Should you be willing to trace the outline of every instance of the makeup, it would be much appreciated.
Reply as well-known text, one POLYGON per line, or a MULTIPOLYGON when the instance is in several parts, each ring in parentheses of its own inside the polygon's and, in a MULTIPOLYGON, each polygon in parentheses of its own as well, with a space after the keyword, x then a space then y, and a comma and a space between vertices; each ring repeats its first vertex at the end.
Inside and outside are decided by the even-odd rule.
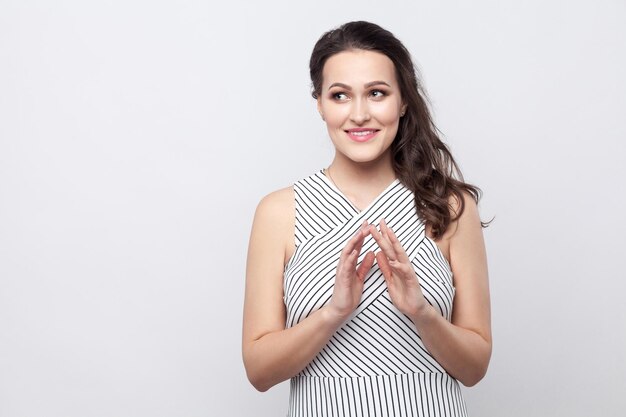
POLYGON ((358 128, 354 129, 350 129, 346 131, 347 134, 350 139, 356 142, 365 142, 375 137, 379 130, 366 128, 358 128))

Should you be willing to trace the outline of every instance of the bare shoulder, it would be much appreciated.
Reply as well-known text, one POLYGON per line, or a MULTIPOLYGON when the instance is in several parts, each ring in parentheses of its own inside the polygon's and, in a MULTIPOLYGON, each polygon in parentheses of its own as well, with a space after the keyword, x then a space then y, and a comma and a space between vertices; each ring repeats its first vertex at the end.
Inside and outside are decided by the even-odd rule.
POLYGON ((255 215, 253 227, 253 233, 266 242, 280 243, 284 247, 285 255, 285 259, 288 259, 293 251, 293 237, 295 225, 295 206, 294 189, 292 185, 275 191, 263 197, 258 204, 255 215))
POLYGON ((450 225, 449 230, 447 230, 451 260, 451 264, 456 275, 456 282, 460 282, 469 278, 470 280, 477 279, 481 281, 487 277, 486 262, 486 253, 481 221, 477 203, 471 194, 467 192, 463 192, 463 212, 459 215, 461 204, 460 200, 455 197, 451 197, 450 204, 453 216, 457 218, 450 225))
POLYGON ((268 194, 261 199, 257 208, 257 214, 259 212, 265 216, 269 216, 271 217, 284 215, 292 209, 295 210, 294 189, 293 185, 275 191, 268 194))
POLYGON ((461 191, 463 199, 462 201, 455 195, 450 196, 448 202, 451 212, 452 218, 457 218, 451 222, 444 235, 444 239, 450 239, 459 232, 465 231, 469 229, 476 229, 480 230, 482 227, 477 203, 472 195, 466 191, 461 191), (461 205, 463 205, 463 211, 459 217, 458 214, 461 209, 461 205))
POLYGON ((293 186, 289 186, 270 193, 262 198, 257 207, 255 215, 255 225, 261 224, 266 225, 272 228, 281 230, 292 226, 295 221, 295 207, 294 190, 293 186))
POLYGON ((438 238, 434 237, 432 231, 432 225, 428 224, 426 227, 427 236, 431 238, 439 247, 439 248, 450 265, 452 263, 451 254, 452 241, 459 241, 459 237, 473 226, 478 225, 478 230, 474 230, 474 233, 481 233, 480 229, 481 227, 477 204, 472 195, 466 191, 462 191, 463 201, 463 213, 458 218, 457 215, 461 207, 461 200, 454 194, 448 198, 448 203, 451 217, 456 220, 451 221, 444 233, 438 238))

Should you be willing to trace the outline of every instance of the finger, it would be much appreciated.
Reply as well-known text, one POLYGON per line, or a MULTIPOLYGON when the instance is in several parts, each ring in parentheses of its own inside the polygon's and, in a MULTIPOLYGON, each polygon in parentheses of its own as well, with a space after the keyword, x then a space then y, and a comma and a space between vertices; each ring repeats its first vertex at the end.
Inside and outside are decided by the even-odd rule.
POLYGON ((365 237, 365 232, 364 234, 363 228, 359 228, 357 232, 349 239, 341 253, 341 258, 345 258, 354 250, 358 248, 362 247, 363 241, 365 237))
POLYGON ((405 251, 392 229, 387 226, 383 219, 381 219, 381 230, 383 230, 387 239, 390 240, 394 248, 394 253, 398 254, 399 259, 395 260, 389 259, 388 263, 392 271, 395 275, 405 280, 418 280, 418 279, 412 264, 405 251))
POLYGON ((370 234, 369 227, 367 220, 364 220, 358 233, 359 233, 359 237, 355 243, 355 248, 360 252, 361 249, 363 245, 365 238, 370 234))
POLYGON ((393 247, 391 243, 388 238, 382 235, 374 226, 369 226, 370 233, 384 254, 391 260, 396 260, 397 256, 393 247))
POLYGON ((393 285, 393 270, 387 257, 382 252, 378 252, 375 256, 379 267, 388 286, 393 285))
POLYGON ((363 281, 365 277, 373 265, 375 257, 374 253, 372 251, 368 251, 365 256, 361 263, 357 268, 356 273, 359 281, 363 281))
POLYGON ((385 236, 389 241, 399 261, 405 263, 410 262, 410 261, 402 245, 393 231, 386 223, 382 218, 380 222, 381 231, 384 231, 385 236))
POLYGON ((357 261, 360 254, 365 237, 369 233, 366 228, 367 226, 367 221, 364 221, 362 226, 348 242, 341 252, 338 267, 338 272, 350 274, 352 273, 356 267, 357 261))
POLYGON ((355 248, 354 250, 346 255, 341 257, 338 266, 337 273, 346 276, 351 276, 356 266, 359 254, 359 250, 358 252, 355 248))
POLYGON ((393 263, 392 261, 391 266, 395 273, 395 277, 396 275, 405 281, 412 281, 417 279, 417 276, 413 268, 412 264, 397 262, 393 263))

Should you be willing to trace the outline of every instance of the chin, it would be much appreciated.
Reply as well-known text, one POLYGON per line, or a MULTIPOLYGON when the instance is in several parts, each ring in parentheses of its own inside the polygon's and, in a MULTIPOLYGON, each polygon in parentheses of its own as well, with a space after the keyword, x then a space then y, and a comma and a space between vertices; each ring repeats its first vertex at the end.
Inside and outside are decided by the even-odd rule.
POLYGON ((352 152, 354 153, 344 154, 349 160, 355 163, 364 164, 374 162, 381 159, 381 157, 384 155, 380 153, 374 153, 376 154, 371 153, 359 152, 352 152))

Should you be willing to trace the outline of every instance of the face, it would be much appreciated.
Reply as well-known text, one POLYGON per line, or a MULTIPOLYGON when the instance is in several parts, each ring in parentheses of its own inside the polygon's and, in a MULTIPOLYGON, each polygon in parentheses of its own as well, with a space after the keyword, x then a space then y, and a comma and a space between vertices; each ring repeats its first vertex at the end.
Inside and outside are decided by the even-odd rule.
POLYGON ((323 68, 323 82, 321 92, 317 100, 318 109, 325 119, 329 135, 336 149, 336 157, 343 158, 358 163, 373 162, 389 156, 389 148, 397 133, 400 115, 405 109, 396 77, 394 64, 388 57, 379 52, 362 50, 349 50, 334 55, 328 58, 323 68))

